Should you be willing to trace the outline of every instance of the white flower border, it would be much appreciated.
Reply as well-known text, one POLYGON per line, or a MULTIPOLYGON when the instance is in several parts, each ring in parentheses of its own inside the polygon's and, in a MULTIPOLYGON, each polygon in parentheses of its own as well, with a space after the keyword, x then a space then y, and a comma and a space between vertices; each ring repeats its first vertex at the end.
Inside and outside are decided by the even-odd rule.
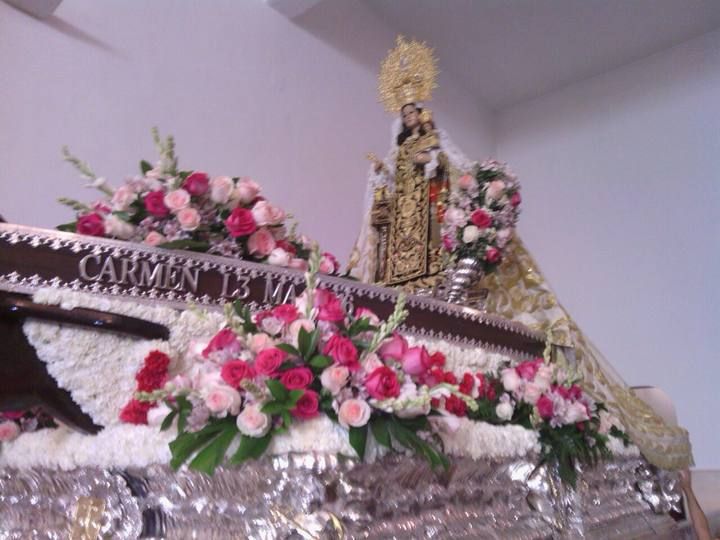
MULTIPOLYGON (((34 302, 61 306, 66 309, 82 307, 142 318, 167 326, 170 330, 170 340, 140 340, 106 332, 31 320, 25 322, 24 331, 51 374, 63 388, 67 388, 80 407, 105 429, 95 436, 79 434, 63 427, 24 434, 13 441, 3 444, 0 453, 0 464, 19 468, 36 467, 67 469, 83 466, 114 467, 143 466, 170 461, 168 444, 175 436, 174 430, 160 432, 156 426, 137 426, 119 423, 118 413, 135 391, 135 376, 149 350, 160 349, 176 359, 186 351, 191 340, 211 337, 225 322, 222 314, 188 310, 181 312, 166 307, 150 307, 128 301, 104 298, 83 293, 45 288, 34 295, 34 302)), ((521 457, 539 450, 538 433, 515 425, 497 426, 461 418, 454 430, 441 432, 446 452, 451 455, 488 459, 497 459, 521 457)), ((283 455, 295 452, 314 452, 355 456, 345 430, 324 416, 294 425, 287 433, 274 437, 268 450, 269 455, 283 455)), ((423 345, 432 351, 441 351, 447 358, 446 368, 458 374, 479 371, 497 373, 499 367, 509 361, 509 357, 475 348, 465 348, 440 340, 431 340, 408 336, 410 346, 423 345)), ((621 441, 611 438, 610 447, 614 455, 640 455, 636 447, 624 447, 621 441)), ((372 460, 382 451, 371 444, 365 458, 372 460)), ((179 371, 184 366, 172 365, 171 371, 179 371)))

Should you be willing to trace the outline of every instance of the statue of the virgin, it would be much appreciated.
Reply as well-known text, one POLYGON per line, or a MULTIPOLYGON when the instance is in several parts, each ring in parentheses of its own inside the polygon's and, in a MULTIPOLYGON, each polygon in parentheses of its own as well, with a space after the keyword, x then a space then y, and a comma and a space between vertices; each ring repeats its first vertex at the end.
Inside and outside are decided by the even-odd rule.
MULTIPOLYGON (((382 162, 373 156, 368 179, 363 226, 350 260, 351 274, 365 282, 404 287, 412 291, 436 285, 443 269, 438 226, 442 221, 445 201, 454 184, 453 179, 473 169, 477 164, 465 156, 452 142, 445 131, 436 127, 428 110, 420 104, 430 99, 438 69, 431 51, 425 44, 399 38, 396 45, 383 63, 380 75, 380 95, 387 109, 400 116, 393 122, 390 152, 382 162)), ((490 291, 484 310, 518 322, 546 334, 549 354, 554 361, 565 363, 569 371, 579 378, 584 389, 599 401, 603 401, 650 463, 665 469, 681 469, 693 464, 688 432, 681 427, 669 425, 632 391, 582 331, 559 302, 517 234, 507 246, 497 271, 485 277, 481 284, 490 291)))

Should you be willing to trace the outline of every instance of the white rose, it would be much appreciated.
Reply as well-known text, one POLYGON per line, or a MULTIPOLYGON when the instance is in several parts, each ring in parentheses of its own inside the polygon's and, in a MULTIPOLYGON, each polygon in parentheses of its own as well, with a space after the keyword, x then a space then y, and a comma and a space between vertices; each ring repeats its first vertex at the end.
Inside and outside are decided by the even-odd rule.
POLYGON ((564 423, 569 424, 573 424, 579 422, 584 421, 589 419, 585 406, 579 402, 575 402, 568 405, 563 418, 564 423))
POLYGON ((331 365, 323 371, 320 378, 322 386, 326 389, 333 395, 337 395, 346 384, 349 377, 349 370, 347 367, 339 365, 331 365))
POLYGON ((199 212, 194 208, 190 207, 186 207, 178 211, 176 215, 177 219, 180 224, 181 228, 186 231, 192 231, 198 228, 201 220, 199 212))
POLYGON ((288 266, 290 262, 292 257, 288 252, 281 248, 274 248, 270 253, 268 257, 267 263, 270 264, 284 267, 288 266))
POLYGON ((107 235, 125 240, 129 239, 135 233, 135 227, 111 213, 104 221, 105 230, 107 235))
POLYGON ((346 428, 353 427, 361 427, 367 424, 370 418, 371 413, 371 409, 366 401, 359 399, 348 399, 342 403, 338 411, 338 420, 341 425, 346 428))
POLYGON ((232 178, 225 176, 219 176, 211 179, 210 184, 210 199, 217 204, 226 204, 229 200, 235 186, 232 178))
POLYGON ((126 211, 138 196, 130 186, 122 186, 115 191, 112 197, 111 201, 114 211, 126 211))
POLYGON ((506 420, 506 421, 511 419, 514 412, 514 406, 509 402, 500 402, 496 407, 495 411, 497 416, 502 420, 506 420))
POLYGON ((480 231, 477 226, 472 225, 468 225, 463 229, 463 233, 462 238, 464 243, 472 243, 480 237, 480 231))
POLYGON ((522 382, 520 377, 514 368, 507 368, 501 371, 501 377, 503 385, 506 391, 510 392, 514 392, 521 386, 522 382))
POLYGON ((238 391, 225 384, 217 384, 204 388, 202 392, 205 404, 212 414, 218 417, 225 417, 229 412, 232 416, 238 413, 241 402, 241 397, 238 391))
POLYGON ((260 404, 255 403, 245 406, 243 411, 239 414, 236 420, 236 424, 238 429, 241 433, 250 437, 258 438, 264 436, 269 430, 271 426, 271 420, 270 416, 262 412, 260 404))
POLYGON ((177 212, 182 209, 188 206, 190 202, 190 194, 183 189, 177 189, 169 192, 165 195, 163 200, 166 206, 173 212, 177 212))
POLYGON ((148 410, 147 417, 148 425, 150 426, 159 427, 167 416, 171 413, 171 409, 164 403, 161 403, 154 407, 148 410))

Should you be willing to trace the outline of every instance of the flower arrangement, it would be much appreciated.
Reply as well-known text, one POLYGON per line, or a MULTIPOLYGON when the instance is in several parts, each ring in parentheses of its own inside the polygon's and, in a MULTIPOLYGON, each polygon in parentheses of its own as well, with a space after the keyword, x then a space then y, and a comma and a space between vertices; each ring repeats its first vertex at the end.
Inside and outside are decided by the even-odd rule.
POLYGON ((433 467, 450 465, 442 449, 442 433, 457 428, 460 418, 495 424, 515 424, 540 431, 544 461, 557 461, 564 479, 574 484, 574 460, 591 461, 607 455, 609 424, 601 420, 602 405, 593 401, 559 369, 546 363, 542 358, 512 366, 507 364, 496 374, 465 373, 460 377, 445 369, 445 357, 422 346, 411 347, 397 329, 406 315, 401 297, 392 315, 384 322, 368 309, 358 308, 354 314, 347 313, 337 295, 315 286, 320 255, 312 254, 305 292, 291 304, 283 304, 252 314, 241 303, 226 306, 226 325, 215 335, 189 345, 183 357, 173 360, 161 351, 150 351, 136 377, 136 393, 119 415, 123 422, 160 425, 163 431, 174 427, 178 434, 170 446, 175 469, 190 459, 189 467, 211 474, 223 460, 234 440, 240 441, 229 462, 235 464, 262 456, 275 435, 284 432, 294 424, 325 415, 348 431, 349 444, 363 460, 370 436, 379 447, 412 451, 426 458, 433 467), (169 368, 173 363, 185 367, 171 376, 169 368))
POLYGON ((478 260, 484 273, 491 273, 501 263, 503 251, 512 238, 519 214, 521 199, 517 178, 505 165, 494 160, 486 160, 479 165, 473 175, 467 174, 459 178, 457 187, 450 196, 442 227, 443 247, 452 260, 468 257, 478 260))
POLYGON ((40 429, 58 427, 52 417, 36 407, 28 410, 8 411, 0 412, 0 442, 8 442, 13 440, 23 433, 36 431, 40 429))
MULTIPOLYGON (((154 128, 152 136, 161 159, 154 165, 144 160, 140 162, 140 175, 129 178, 117 189, 112 188, 105 179, 95 175, 88 165, 70 154, 67 148, 63 149, 65 160, 74 165, 89 183, 88 187, 97 188, 104 196, 90 205, 64 197, 58 201, 76 210, 76 220, 58 227, 58 229, 87 235, 113 238, 174 249, 187 249, 305 270, 312 241, 303 235, 296 235, 293 227, 288 231, 286 212, 262 197, 260 187, 253 179, 224 176, 210 177, 207 173, 196 170, 179 170, 173 137, 162 138, 154 128)), ((320 270, 325 273, 336 274, 340 266, 333 255, 324 253, 320 270)))

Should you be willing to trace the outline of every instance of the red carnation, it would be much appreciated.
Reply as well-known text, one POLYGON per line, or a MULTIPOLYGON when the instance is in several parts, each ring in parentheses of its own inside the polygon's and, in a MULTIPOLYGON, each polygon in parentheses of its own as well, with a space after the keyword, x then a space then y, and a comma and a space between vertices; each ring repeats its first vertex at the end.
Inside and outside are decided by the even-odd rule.
POLYGON ((169 210, 164 201, 164 193, 161 191, 153 191, 146 194, 144 198, 144 204, 147 211, 151 214, 157 217, 164 217, 169 214, 169 210))
POLYGON ((471 214, 470 219, 473 224, 479 228, 482 229, 489 227, 492 223, 492 219, 485 211, 481 209, 477 209, 471 214))
POLYGON ((461 417, 466 416, 467 412, 467 405, 463 400, 458 397, 454 395, 451 395, 446 398, 445 403, 445 409, 451 414, 461 417))
POLYGON ((105 234, 104 220, 98 213, 91 213, 79 217, 76 226, 76 232, 85 235, 103 237, 105 234))
POLYGON ((121 411, 119 417, 122 422, 133 424, 147 424, 147 414, 150 408, 152 408, 154 404, 150 402, 142 402, 132 398, 121 411))
POLYGON ((309 419, 318 415, 319 403, 318 394, 311 390, 305 390, 303 394, 297 402, 295 406, 291 411, 291 414, 296 417, 302 419, 309 419))
POLYGON ((474 385, 474 381, 473 376, 469 373, 465 373, 459 386, 459 391, 467 395, 472 395, 474 385))
POLYGON ((242 236, 248 236, 257 230, 257 225, 250 210, 238 207, 234 209, 229 216, 224 222, 231 236, 235 238, 242 236))

